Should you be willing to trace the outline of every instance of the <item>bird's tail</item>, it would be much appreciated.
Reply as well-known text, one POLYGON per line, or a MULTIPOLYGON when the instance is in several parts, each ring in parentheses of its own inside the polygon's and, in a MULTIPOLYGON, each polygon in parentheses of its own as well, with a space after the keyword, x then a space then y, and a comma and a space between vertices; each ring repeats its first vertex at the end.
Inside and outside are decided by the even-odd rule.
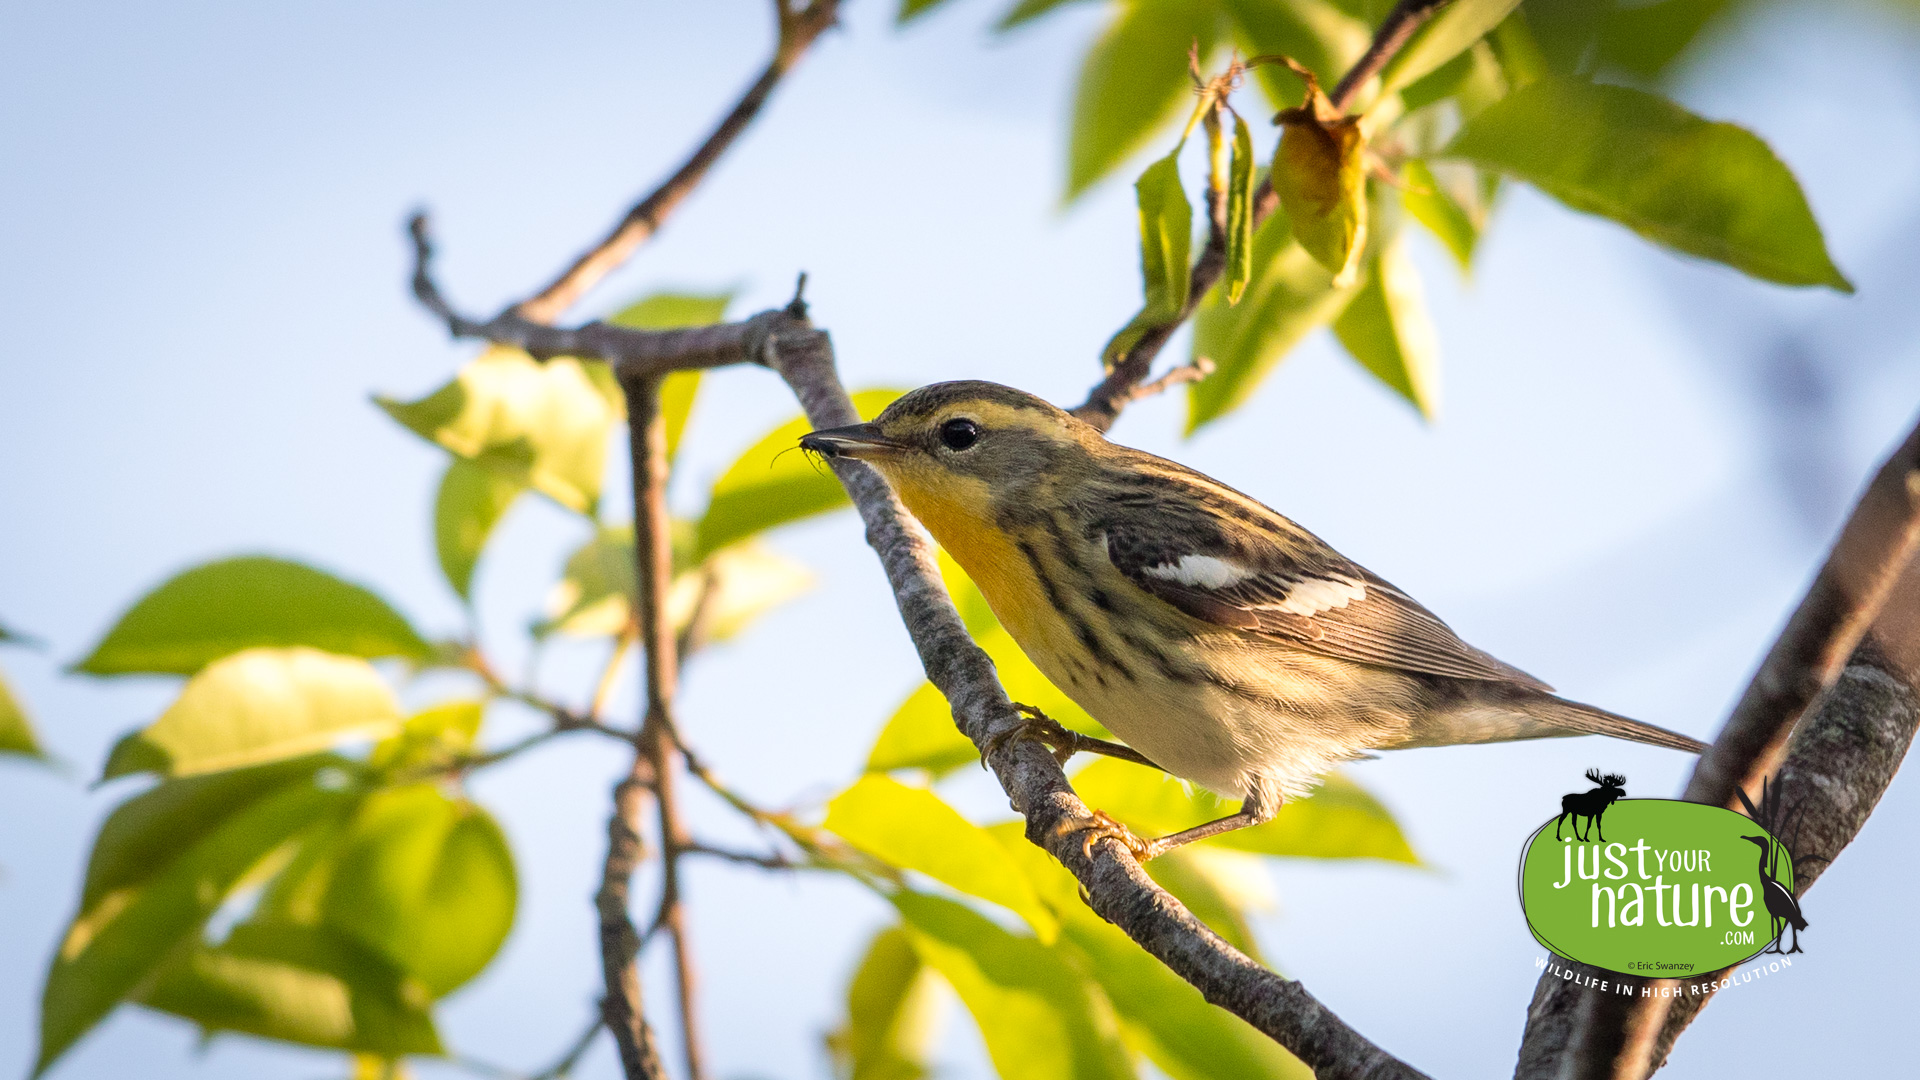
POLYGON ((1557 729, 1553 734, 1575 735, 1598 734, 1698 754, 1707 749, 1708 744, 1684 735, 1591 706, 1551 696, 1543 695, 1528 704, 1527 711, 1535 718, 1557 729))

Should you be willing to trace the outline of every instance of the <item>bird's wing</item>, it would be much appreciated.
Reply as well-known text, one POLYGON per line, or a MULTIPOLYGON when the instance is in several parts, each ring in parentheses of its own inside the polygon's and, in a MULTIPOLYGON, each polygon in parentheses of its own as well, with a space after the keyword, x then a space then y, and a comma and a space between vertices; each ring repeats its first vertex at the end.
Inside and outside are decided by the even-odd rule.
POLYGON ((1551 691, 1545 683, 1465 643, 1449 627, 1405 593, 1356 564, 1283 517, 1229 488, 1216 493, 1211 482, 1182 499, 1178 483, 1151 506, 1118 507, 1102 521, 1108 557, 1136 585, 1198 619, 1282 640, 1321 654, 1376 666, 1464 679, 1505 682, 1551 691), (1216 506, 1222 491, 1236 501, 1216 506))

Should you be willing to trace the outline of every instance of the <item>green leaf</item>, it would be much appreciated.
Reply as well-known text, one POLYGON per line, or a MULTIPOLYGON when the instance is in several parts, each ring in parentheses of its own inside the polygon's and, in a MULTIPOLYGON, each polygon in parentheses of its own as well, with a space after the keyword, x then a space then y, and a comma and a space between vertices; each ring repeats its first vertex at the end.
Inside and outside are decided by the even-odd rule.
MULTIPOLYGON (((813 429, 803 416, 779 426, 742 454, 715 483, 706 512, 699 523, 694 557, 697 561, 725 546, 772 527, 809 517, 848 504, 846 493, 832 472, 796 449, 800 437, 813 429)), ((890 389, 873 389, 852 394, 853 403, 862 419, 869 420, 905 391, 890 389)))
MULTIPOLYGON (((42 998, 40 1045, 34 1076, 42 1072, 121 1001, 130 996, 181 943, 191 938, 247 876, 298 833, 341 812, 355 797, 344 790, 327 790, 305 782, 316 762, 308 762, 305 770, 262 770, 254 776, 276 778, 245 801, 214 803, 204 796, 221 786, 216 780, 168 782, 122 805, 102 828, 102 843, 113 833, 116 848, 104 857, 97 849, 88 877, 88 898, 67 931, 50 968, 42 998), (169 833, 147 817, 150 812, 187 827, 169 833), (175 785, 197 788, 182 797, 175 785)), ((226 791, 241 794, 237 783, 226 791)))
MULTIPOLYGON (((705 642, 728 641, 767 612, 806 592, 815 583, 811 571, 754 540, 734 544, 709 556, 700 566, 677 572, 667 598, 668 614, 677 630, 684 631, 702 603, 703 592, 710 588, 702 615, 705 642)), ((534 628, 539 636, 557 632, 573 636, 615 636, 628 626, 636 592, 636 557, 631 525, 607 526, 569 558, 563 578, 548 599, 549 618, 534 628)))
POLYGON ((233 1031, 305 1045, 371 1053, 391 1058, 409 1054, 439 1055, 443 1050, 431 1016, 431 999, 419 984, 372 952, 327 928, 250 920, 235 927, 225 942, 216 946, 200 944, 179 955, 160 970, 138 999, 141 1004, 194 1021, 207 1033, 233 1031))
POLYGON ((87 658, 73 666, 77 671, 98 675, 133 673, 192 674, 217 659, 253 646, 306 646, 351 656, 426 659, 434 649, 386 602, 368 590, 303 564, 265 556, 245 556, 210 563, 184 571, 150 592, 126 612, 87 658))
MULTIPOLYGON (((1244 55, 1286 55, 1315 73, 1322 85, 1332 85, 1364 53, 1372 37, 1367 23, 1326 0, 1223 0, 1244 55)), ((1253 75, 1275 108, 1294 107, 1302 103, 1302 83, 1282 65, 1264 64, 1253 69, 1253 75)))
POLYGON ((923 961, 951 984, 976 1022, 998 1076, 1005 1080, 1116 1080, 1134 1077, 1109 1002, 1053 950, 1030 938, 1015 936, 958 902, 902 890, 892 898, 923 961))
POLYGON ((1192 230, 1192 207, 1184 192, 1178 169, 1179 146, 1172 153, 1152 163, 1141 175, 1135 184, 1141 233, 1141 257, 1146 313, 1164 320, 1174 318, 1186 305, 1190 287, 1190 253, 1192 230))
POLYGON ((675 459, 697 395, 703 373, 698 370, 672 372, 662 380, 659 393, 661 410, 664 420, 668 459, 670 463, 675 459))
POLYGON ((1339 116, 1316 87, 1309 87, 1308 106, 1283 111, 1278 118, 1284 129, 1268 176, 1298 244, 1334 274, 1334 281, 1344 284, 1354 279, 1359 258, 1367 243, 1368 213, 1365 168, 1365 135, 1358 118, 1339 116))
POLYGON ((517 900, 517 883, 511 852, 500 829, 487 812, 469 800, 450 798, 431 783, 380 790, 365 800, 341 843, 322 907, 323 923, 372 949, 420 980, 436 999, 463 985, 487 965, 510 931, 517 900))
POLYGON ((123 738, 110 753, 102 779, 148 770, 175 777, 229 769, 297 756, 326 749, 354 736, 382 737, 399 727, 400 709, 389 687, 366 661, 305 648, 257 648, 219 660, 188 681, 177 700, 152 724, 123 738))
POLYGON ((1714 20, 1733 6, 1729 0, 1659 0, 1653 3, 1633 5, 1609 5, 1602 16, 1599 30, 1598 53, 1600 60, 1647 79, 1663 75, 1714 20))
POLYGON ((1235 115, 1227 207, 1225 292, 1228 305, 1237 304, 1251 279, 1253 260, 1253 220, 1254 156, 1249 129, 1244 120, 1235 115))
POLYGON ((1611 218, 1659 244, 1730 265, 1752 276, 1788 285, 1824 285, 1849 294, 1854 289, 1829 258, 1818 224, 1793 176, 1760 138, 1732 124, 1707 121, 1658 96, 1626 88, 1543 76, 1481 112, 1454 140, 1445 152, 1524 179, 1576 210, 1611 218))
POLYGON ((1519 4, 1519 0, 1453 0, 1423 26, 1382 71, 1380 97, 1396 92, 1435 71, 1470 48, 1506 19, 1519 4))
POLYGON ((494 467, 516 471, 534 488, 568 509, 588 514, 597 505, 611 431, 622 413, 577 360, 564 356, 540 363, 523 351, 495 345, 465 366, 455 379, 413 403, 377 396, 374 401, 404 426, 461 457, 486 457, 494 467))
POLYGON ((924 681, 894 712, 873 744, 864 767, 866 772, 885 772, 904 769, 923 769, 938 777, 977 760, 979 755, 974 745, 955 725, 948 703, 936 686, 924 681))
POLYGON ((1008 857, 999 843, 927 789, 909 787, 880 774, 867 774, 830 801, 824 827, 866 853, 901 868, 917 871, 960 891, 999 904, 1024 918, 1042 941, 1051 942, 1058 933, 1058 922, 1050 908, 1041 903, 1026 875, 1008 857))
POLYGON ((944 0, 901 0, 896 18, 896 23, 903 25, 939 6, 944 0))
POLYGON ((828 1046, 839 1066, 837 1074, 853 1080, 914 1080, 931 1075, 929 1060, 937 1036, 943 995, 938 977, 923 965, 905 929, 892 925, 875 935, 848 985, 846 1025, 828 1036, 828 1046))
POLYGON ((434 528, 437 556, 447 581, 464 601, 470 599, 471 580, 479 558, 495 525, 527 487, 526 477, 518 470, 493 468, 483 463, 484 459, 453 458, 443 476, 436 499, 434 528))
POLYGON ((1230 307, 1215 293, 1196 312, 1193 355, 1212 359, 1216 369, 1210 376, 1189 384, 1187 434, 1243 405, 1286 353, 1310 331, 1337 316, 1359 286, 1358 282, 1336 289, 1329 272, 1291 240, 1286 216, 1274 213, 1255 233, 1253 249, 1254 279, 1241 303, 1230 307))
POLYGON ((1159 856, 1144 867, 1152 878, 1226 941, 1251 958, 1265 963, 1245 912, 1249 910, 1271 910, 1277 903, 1264 861, 1257 855, 1201 845, 1190 845, 1159 856))
POLYGON ((1155 0, 1117 5, 1117 14, 1083 60, 1075 98, 1070 139, 1066 199, 1071 202, 1126 161, 1188 104, 1192 83, 1188 60, 1189 49, 1196 44, 1203 59, 1211 52, 1220 33, 1218 0, 1155 0))
POLYGON ((1086 956, 1087 966, 1134 1038, 1154 1064, 1175 1080, 1241 1080, 1245 1078, 1285 1078, 1289 1080, 1311 1080, 1312 1070, 1270 1039, 1234 1015, 1207 1002, 1200 992, 1131 940, 1125 933, 1087 911, 1065 923, 1064 938, 1086 956))
POLYGON ((1438 339, 1426 310, 1418 272, 1405 251, 1404 243, 1396 239, 1383 247, 1375 257, 1364 284, 1333 325, 1337 338, 1363 367, 1415 407, 1430 422, 1438 416, 1440 383, 1438 339))
POLYGON ((996 24, 995 29, 1002 32, 1006 31, 1033 20, 1071 2, 1084 2, 1084 0, 1019 0, 996 24))
POLYGON ((42 759, 46 756, 34 732, 28 715, 11 690, 5 678, 4 673, 0 673, 0 753, 8 753, 42 759))
MULTIPOLYGON (((616 325, 644 329, 669 329, 709 325, 722 322, 736 293, 731 290, 723 293, 704 294, 671 292, 657 293, 641 298, 605 321, 616 325)), ((698 370, 672 372, 664 378, 660 390, 660 405, 665 421, 669 462, 675 457, 701 382, 702 372, 698 370)))
POLYGON ((417 712, 405 721, 399 732, 374 746, 368 761, 369 768, 388 773, 406 769, 427 768, 448 764, 473 750, 484 715, 486 702, 478 700, 456 700, 439 704, 417 712))
MULTIPOLYGON (((1270 855, 1319 858, 1372 858, 1415 864, 1419 863, 1389 812, 1356 784, 1337 773, 1329 775, 1311 796, 1286 802, 1271 822, 1234 831, 1199 843, 1270 855)), ((1165 774, 1113 758, 1101 758, 1078 771, 1071 779, 1075 789, 1089 806, 1099 808, 1147 835, 1166 835, 1225 815, 1229 810, 1221 800, 1192 789, 1165 774)))
POLYGON ((1400 192, 1403 207, 1440 240, 1457 262, 1463 274, 1470 272, 1473 254, 1478 241, 1481 222, 1443 185, 1430 166, 1423 160, 1415 159, 1407 162, 1405 168, 1406 187, 1400 192))

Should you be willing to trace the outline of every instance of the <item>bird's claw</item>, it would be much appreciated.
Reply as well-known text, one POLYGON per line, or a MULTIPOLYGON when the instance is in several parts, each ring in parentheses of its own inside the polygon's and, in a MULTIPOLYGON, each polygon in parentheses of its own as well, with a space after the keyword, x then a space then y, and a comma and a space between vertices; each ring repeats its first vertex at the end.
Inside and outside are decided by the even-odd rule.
POLYGON ((1140 838, 1126 825, 1114 819, 1102 810, 1092 810, 1093 822, 1068 826, 1067 831, 1080 834, 1083 857, 1091 859, 1093 846, 1101 840, 1114 840, 1126 848, 1138 862, 1145 862, 1160 852, 1156 842, 1140 838))
POLYGON ((982 763, 1000 752, 1009 741, 1037 741, 1047 747, 1062 767, 1077 750, 1076 741, 1081 737, 1049 717, 1038 708, 1020 703, 1013 703, 1013 707, 1024 718, 1020 724, 1003 730, 989 738, 982 754, 982 763))

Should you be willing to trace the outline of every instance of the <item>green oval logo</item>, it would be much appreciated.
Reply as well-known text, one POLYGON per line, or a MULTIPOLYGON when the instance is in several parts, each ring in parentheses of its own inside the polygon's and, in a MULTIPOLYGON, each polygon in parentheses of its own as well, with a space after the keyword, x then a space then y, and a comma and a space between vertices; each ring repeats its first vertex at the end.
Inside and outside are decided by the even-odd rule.
POLYGON ((1793 898, 1792 856, 1780 842, 1749 817, 1718 807, 1665 799, 1622 799, 1623 789, 1609 777, 1593 777, 1602 787, 1568 796, 1561 815, 1547 822, 1528 840, 1520 868, 1521 903, 1533 936, 1545 947, 1566 958, 1627 975, 1682 978, 1730 967, 1776 947, 1788 931, 1798 952, 1798 932, 1807 925, 1793 898))

